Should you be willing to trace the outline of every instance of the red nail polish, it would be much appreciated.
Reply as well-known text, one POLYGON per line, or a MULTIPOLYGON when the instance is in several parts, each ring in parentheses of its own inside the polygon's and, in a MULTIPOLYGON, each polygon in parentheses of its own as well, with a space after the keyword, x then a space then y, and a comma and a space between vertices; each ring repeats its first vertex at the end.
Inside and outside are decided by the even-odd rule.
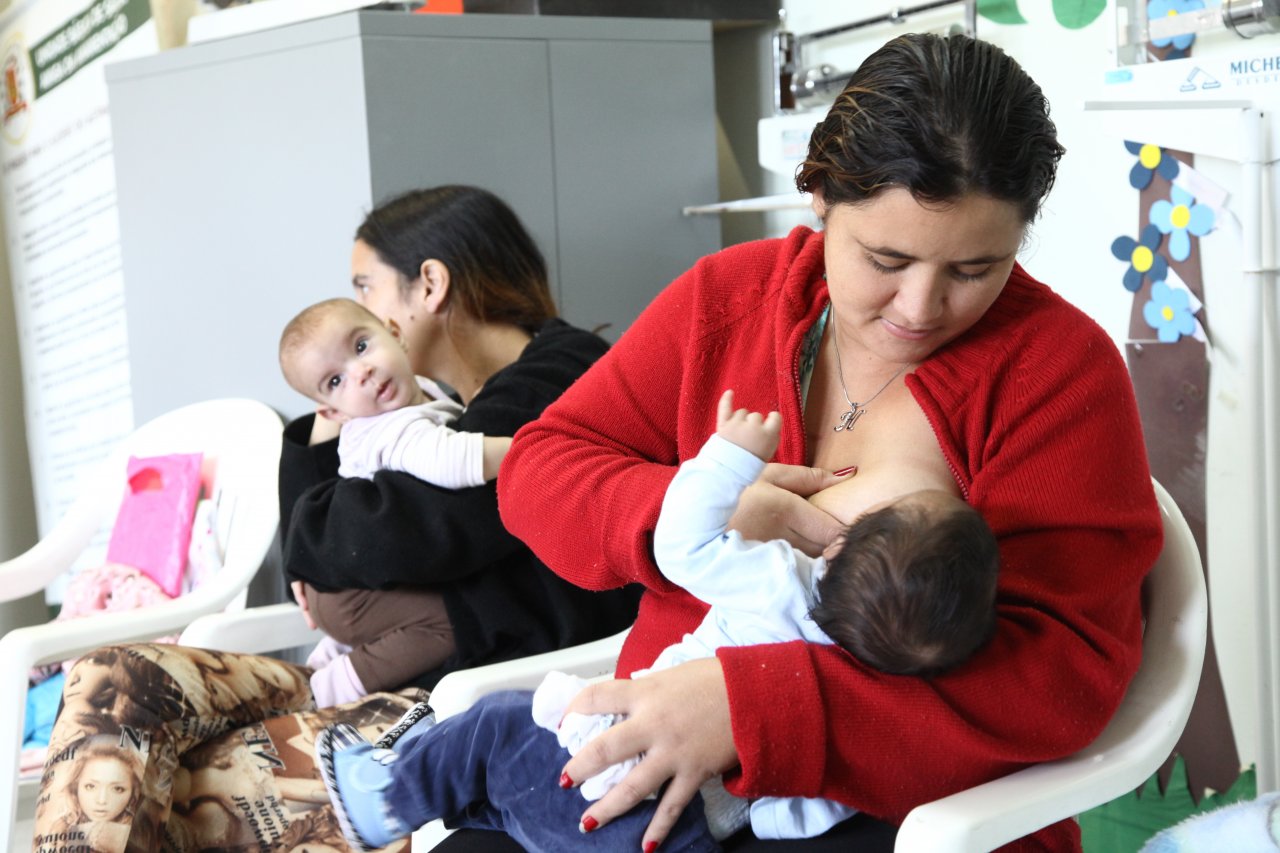
POLYGON ((858 468, 855 464, 835 471, 832 473, 836 476, 843 476, 857 472, 858 468))
POLYGON ((573 787, 573 781, 567 773, 562 772, 562 773, 559 779, 559 784, 561 788, 567 789, 573 787))
POLYGON ((582 832, 587 833, 591 832, 598 828, 599 825, 597 820, 593 817, 588 815, 582 818, 581 827, 582 832))
POLYGON ((643 845, 643 849, 644 853, 654 853, 658 846, 658 842, 652 840, 647 842, 643 845))

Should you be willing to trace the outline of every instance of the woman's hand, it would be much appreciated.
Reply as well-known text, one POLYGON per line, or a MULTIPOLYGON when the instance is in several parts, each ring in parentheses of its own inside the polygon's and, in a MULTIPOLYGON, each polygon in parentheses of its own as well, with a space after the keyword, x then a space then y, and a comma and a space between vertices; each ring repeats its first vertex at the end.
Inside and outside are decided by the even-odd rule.
POLYGON ((295 600, 309 629, 314 631, 318 626, 309 610, 309 606, 306 595, 306 587, 305 582, 296 580, 290 583, 292 593, 295 600))
POLYGON ((316 412, 309 440, 309 447, 326 442, 338 437, 341 429, 341 423, 330 419, 316 412))
POLYGON ((820 468, 769 463, 760 478, 744 491, 729 526, 748 539, 764 541, 782 538, 810 556, 818 556, 843 530, 841 523, 828 513, 810 504, 805 498, 820 490, 844 481, 856 472, 856 468, 846 468, 838 475, 820 468))
POLYGON ((642 849, 649 850, 661 843, 703 782, 734 767, 739 761, 733 741, 724 675, 718 658, 698 660, 632 680, 613 680, 589 686, 570 702, 565 712, 623 714, 627 718, 592 740, 564 766, 561 785, 574 785, 629 757, 644 756, 619 784, 584 812, 579 826, 587 832, 625 813, 650 794, 661 791, 658 808, 644 835, 642 849))

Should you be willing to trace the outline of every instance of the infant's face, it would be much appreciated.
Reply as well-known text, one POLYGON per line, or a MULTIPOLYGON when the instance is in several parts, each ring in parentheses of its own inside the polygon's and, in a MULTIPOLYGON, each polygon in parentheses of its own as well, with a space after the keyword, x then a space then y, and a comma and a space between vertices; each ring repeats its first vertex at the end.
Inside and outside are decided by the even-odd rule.
POLYGON ((420 393, 408 357, 398 339, 384 326, 357 309, 353 311, 337 310, 327 316, 311 340, 295 353, 295 372, 304 391, 323 407, 333 411, 325 416, 340 421, 370 416, 401 408, 418 400, 420 393))

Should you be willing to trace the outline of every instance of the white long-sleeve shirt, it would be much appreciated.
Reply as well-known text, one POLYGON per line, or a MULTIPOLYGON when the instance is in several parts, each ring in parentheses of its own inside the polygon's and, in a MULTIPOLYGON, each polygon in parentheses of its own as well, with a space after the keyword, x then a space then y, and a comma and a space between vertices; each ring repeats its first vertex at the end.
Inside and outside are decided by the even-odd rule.
POLYGON ((426 402, 373 416, 353 419, 343 424, 339 436, 339 476, 371 479, 377 470, 391 470, 407 473, 440 487, 453 489, 483 485, 483 434, 457 431, 447 426, 462 414, 464 408, 448 396, 434 381, 418 376, 419 384, 430 399, 426 402))

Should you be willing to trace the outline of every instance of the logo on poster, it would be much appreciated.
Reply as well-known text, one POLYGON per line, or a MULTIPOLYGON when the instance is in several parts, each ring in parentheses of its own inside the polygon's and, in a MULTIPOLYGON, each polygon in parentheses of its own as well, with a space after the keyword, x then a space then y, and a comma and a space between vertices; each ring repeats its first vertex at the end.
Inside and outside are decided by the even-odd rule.
POLYGON ((1261 56, 1230 62, 1230 70, 1234 82, 1238 85, 1280 83, 1280 54, 1269 56, 1261 56))
POLYGON ((3 93, 3 134, 7 142, 16 144, 21 141, 30 125, 31 117, 31 103, 34 98, 34 84, 29 54, 25 42, 20 35, 15 35, 6 43, 0 56, 0 89, 3 93))

